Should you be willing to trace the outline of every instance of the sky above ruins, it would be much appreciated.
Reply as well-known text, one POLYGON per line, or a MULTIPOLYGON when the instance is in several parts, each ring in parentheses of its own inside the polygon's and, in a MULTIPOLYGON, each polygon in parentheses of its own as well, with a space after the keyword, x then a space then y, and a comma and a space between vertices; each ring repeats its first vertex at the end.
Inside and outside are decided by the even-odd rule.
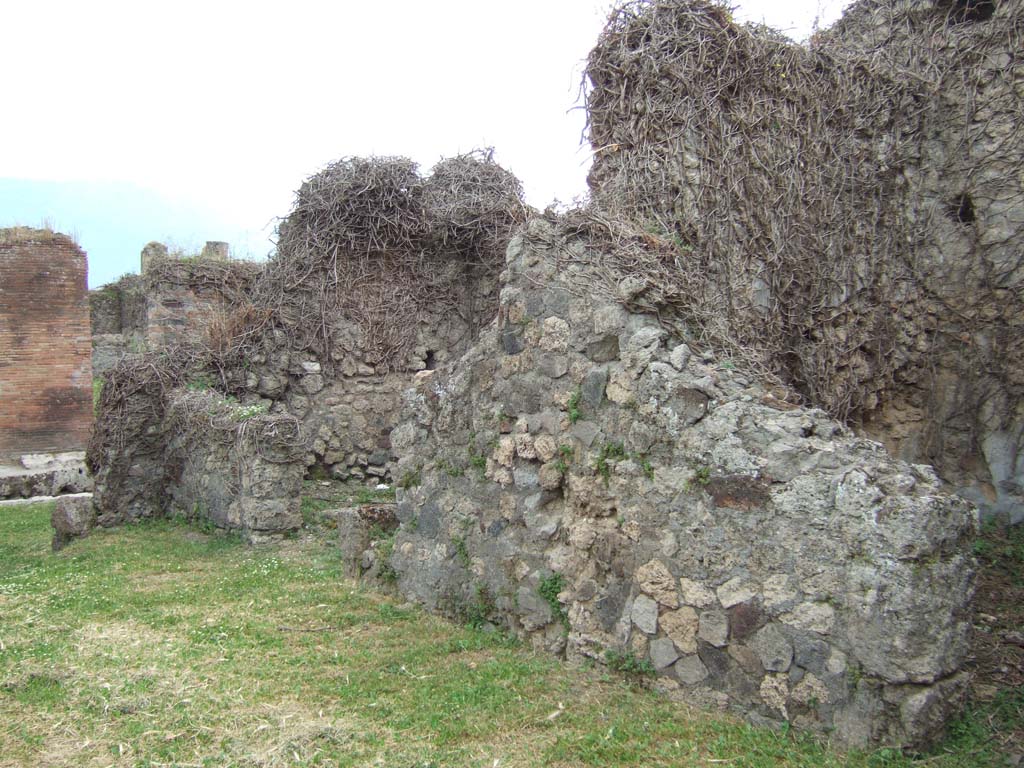
MULTIPOLYGON (((612 5, 608 0, 521 0, 514 4, 459 0, 394 0, 390 3, 256 2, 239 3, 186 0, 172 4, 38 0, 5 7, 5 43, 0 49, 0 65, 5 73, 5 119, 0 127, 0 226, 47 224, 76 235, 90 257, 90 285, 94 287, 138 269, 138 253, 153 238, 195 250, 206 240, 229 240, 237 256, 261 258, 271 250, 275 217, 285 215, 300 181, 332 161, 347 155, 406 155, 418 161, 425 173, 439 158, 487 146, 496 147, 496 159, 523 180, 529 202, 541 208, 556 199, 566 203, 585 192, 590 156, 578 94, 584 61, 612 5)), ((748 0, 737 4, 736 17, 770 24, 799 40, 835 19, 845 4, 842 0, 748 0)))

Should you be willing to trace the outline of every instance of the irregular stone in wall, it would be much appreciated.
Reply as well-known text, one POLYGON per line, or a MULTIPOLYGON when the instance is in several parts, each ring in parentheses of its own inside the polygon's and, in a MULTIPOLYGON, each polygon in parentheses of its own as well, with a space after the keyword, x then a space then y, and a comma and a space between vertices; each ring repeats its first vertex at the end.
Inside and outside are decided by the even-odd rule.
POLYGON ((679 602, 675 578, 667 567, 660 560, 653 560, 637 569, 637 581, 640 588, 644 593, 654 598, 659 604, 672 608, 678 607, 679 602))
POLYGON ((696 639, 699 628, 699 618, 697 614, 692 608, 684 606, 678 610, 666 612, 662 618, 662 627, 666 634, 675 644, 681 653, 688 654, 696 653, 697 647, 696 639))
POLYGON ((658 603, 644 595, 640 595, 635 598, 631 613, 631 618, 634 624, 642 631, 650 635, 656 634, 658 626, 658 603))

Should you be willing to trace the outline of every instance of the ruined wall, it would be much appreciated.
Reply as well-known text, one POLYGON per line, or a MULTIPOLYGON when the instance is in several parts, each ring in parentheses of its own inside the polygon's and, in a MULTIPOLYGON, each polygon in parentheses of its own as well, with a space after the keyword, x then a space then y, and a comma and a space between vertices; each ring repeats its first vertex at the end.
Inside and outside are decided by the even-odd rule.
POLYGON ((1018 126, 1024 97, 1024 71, 1014 61, 1024 27, 1024 5, 1018 0, 971 4, 942 0, 864 1, 853 4, 840 22, 801 48, 763 30, 737 27, 723 7, 695 0, 660 0, 629 5, 615 13, 590 58, 588 108, 595 161, 590 179, 595 198, 680 244, 666 283, 642 284, 635 302, 679 319, 700 342, 777 379, 883 442, 900 458, 935 465, 943 479, 991 512, 1024 519, 1024 310, 1020 290, 1024 276, 1024 140, 1018 126))
MULTIPOLYGON (((356 323, 344 317, 333 317, 333 345, 326 358, 308 349, 297 348, 294 339, 280 329, 260 330, 260 343, 240 360, 229 361, 221 371, 197 374, 195 383, 227 390, 245 405, 257 405, 273 412, 299 417, 310 440, 304 461, 340 479, 390 478, 394 457, 390 449, 390 434, 400 413, 401 393, 410 383, 415 372, 443 364, 460 356, 471 345, 478 328, 490 322, 489 314, 476 308, 496 305, 496 279, 490 275, 484 279, 463 281, 463 301, 455 306, 441 306, 421 313, 414 326, 415 342, 408 357, 396 368, 381 364, 356 323)), ((253 310, 253 284, 259 277, 259 266, 254 264, 154 259, 136 296, 120 285, 94 292, 93 303, 102 308, 93 332, 115 327, 116 306, 143 302, 142 310, 120 320, 121 335, 94 335, 94 360, 103 359, 105 371, 121 356, 107 355, 108 350, 132 351, 132 345, 158 350, 170 344, 191 343, 226 353, 225 341, 237 334, 253 310)))
POLYGON ((124 409, 115 419, 106 410, 101 418, 87 456, 95 481, 92 524, 108 527, 144 519, 180 515, 240 533, 254 543, 296 529, 302 524, 299 508, 305 465, 302 459, 305 439, 295 418, 267 412, 259 406, 245 406, 211 391, 198 392, 177 386, 183 382, 160 374, 150 360, 131 355, 116 366, 102 396, 108 403, 116 399, 124 409))
MULTIPOLYGON (((391 444, 391 433, 400 418, 402 393, 411 383, 415 373, 459 359, 476 337, 476 324, 486 325, 482 319, 460 317, 457 313, 436 310, 418 318, 415 344, 411 356, 399 370, 385 370, 373 364, 373 355, 365 350, 357 328, 341 319, 331 363, 326 365, 310 353, 293 352, 275 355, 276 370, 259 369, 250 373, 249 384, 256 380, 256 392, 273 410, 292 414, 300 419, 311 438, 306 459, 310 466, 316 465, 338 479, 392 481, 395 456, 391 444)), ((494 284, 488 280, 479 290, 490 293, 496 290, 494 284)))
POLYGON ((142 278, 145 300, 145 324, 144 337, 147 348, 155 349, 174 344, 207 340, 215 325, 223 322, 231 307, 252 291, 253 284, 261 272, 261 266, 253 263, 225 261, 219 258, 205 258, 183 259, 154 257, 150 259, 142 278))
POLYGON ((146 315, 146 297, 141 277, 127 274, 118 281, 89 292, 89 297, 92 343, 92 367, 94 376, 101 376, 112 367, 127 353, 141 351, 145 345, 146 315))
MULTIPOLYGON (((1008 514, 1013 521, 1024 520, 1024 307, 1024 177, 1018 172, 1024 159, 1024 141, 1019 126, 1024 99, 1024 72, 1014 59, 1024 28, 1024 5, 1017 0, 967 5, 946 0, 923 0, 894 9, 891 3, 868 0, 855 4, 821 40, 821 46, 837 46, 880 63, 893 71, 909 71, 929 80, 936 91, 918 152, 899 172, 905 181, 905 196, 898 202, 921 234, 911 258, 922 287, 901 297, 899 319, 904 331, 896 352, 900 360, 891 394, 864 418, 864 432, 886 443, 895 456, 934 464, 944 478, 987 511, 1008 514)), ((906 130, 906 117, 893 130, 906 130)))
POLYGON ((101 376, 127 353, 205 338, 211 321, 223 313, 239 295, 249 289, 260 270, 257 265, 229 260, 227 243, 209 241, 200 256, 192 258, 171 257, 162 243, 150 242, 142 251, 140 259, 142 275, 124 275, 117 281, 90 292, 94 373, 101 376))
POLYGON ((265 415, 260 409, 231 403, 214 393, 179 391, 170 396, 166 418, 167 440, 164 460, 174 468, 169 476, 167 514, 180 513, 192 518, 208 521, 223 529, 240 531, 247 541, 254 543, 301 527, 300 501, 305 465, 301 460, 300 427, 296 421, 287 417, 265 415))
POLYGON ((92 379, 90 357, 89 310, 86 285, 87 255, 68 237, 47 231, 20 228, 0 230, 0 459, 31 453, 78 451, 86 446, 92 422, 92 379))
POLYGON ((497 304, 497 277, 510 231, 526 216, 520 182, 493 161, 492 151, 479 151, 441 161, 425 179, 407 158, 344 158, 309 178, 296 193, 295 209, 280 224, 278 252, 264 265, 223 261, 224 243, 208 243, 207 257, 173 259, 155 242, 144 249, 145 348, 180 352, 175 384, 214 389, 247 405, 298 418, 309 438, 304 459, 307 466, 343 479, 389 479, 394 460, 389 436, 398 419, 400 394, 417 371, 429 369, 461 355, 493 317, 497 304))
MULTIPOLYGON (((959 707, 965 687, 973 574, 968 545, 977 523, 968 503, 943 493, 931 468, 894 461, 877 443, 857 438, 823 412, 788 405, 711 355, 697 355, 667 332, 654 316, 627 312, 618 300, 587 288, 607 280, 609 254, 602 244, 589 242, 579 226, 534 219, 510 247, 498 321, 458 363, 422 376, 407 396, 404 422, 391 435, 399 460, 398 530, 389 560, 400 593, 428 608, 459 616, 477 616, 508 627, 539 647, 575 658, 605 659, 607 651, 632 654, 657 670, 657 685, 675 698, 830 733, 847 744, 928 742, 959 707)), ((349 555, 377 572, 379 549, 349 555)))

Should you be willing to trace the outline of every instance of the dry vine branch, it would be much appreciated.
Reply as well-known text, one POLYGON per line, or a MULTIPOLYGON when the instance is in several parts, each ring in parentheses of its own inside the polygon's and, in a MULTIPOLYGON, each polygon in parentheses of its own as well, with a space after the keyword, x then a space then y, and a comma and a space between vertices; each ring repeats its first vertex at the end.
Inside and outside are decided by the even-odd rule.
MULTIPOLYGON (((989 193, 1004 203, 1022 192, 1018 183, 987 170, 992 160, 970 150, 998 116, 985 87, 991 52, 1020 50, 1024 20, 1014 10, 999 25, 952 24, 951 11, 921 0, 920 9, 898 19, 883 0, 861 0, 830 35, 822 35, 809 47, 795 45, 764 28, 736 26, 726 5, 695 0, 633 0, 614 11, 587 63, 585 96, 594 161, 590 179, 595 205, 637 221, 637 226, 679 246, 673 266, 664 258, 627 258, 615 267, 619 277, 635 269, 653 288, 646 296, 699 340, 762 374, 777 376, 840 418, 852 419, 875 406, 892 381, 899 359, 899 315, 904 304, 936 283, 920 256, 936 237, 928 225, 934 206, 914 191, 915 178, 908 175, 934 147, 934 134, 965 122, 967 135, 948 151, 947 173, 969 187, 984 179, 989 193), (890 36, 911 40, 906 44, 855 35, 864 14, 892 13, 890 36), (961 101, 973 106, 968 119, 951 107, 961 101)), ((1010 143, 1018 157, 1024 148, 1019 131, 1007 131, 1001 151, 1010 143)), ((952 313, 958 306, 941 295, 929 295, 952 313)), ((979 286, 978 305, 997 298, 979 286)))
POLYGON ((427 179, 420 178, 416 165, 406 158, 347 158, 327 167, 301 186, 291 213, 280 225, 278 249, 255 288, 253 303, 272 312, 272 318, 298 347, 314 351, 326 364, 331 362, 339 317, 357 325, 362 348, 379 372, 404 367, 414 346, 416 322, 426 308, 454 312, 466 304, 464 295, 479 278, 493 277, 504 262, 504 250, 513 228, 527 217, 520 182, 494 162, 492 150, 471 153, 439 162, 427 179))

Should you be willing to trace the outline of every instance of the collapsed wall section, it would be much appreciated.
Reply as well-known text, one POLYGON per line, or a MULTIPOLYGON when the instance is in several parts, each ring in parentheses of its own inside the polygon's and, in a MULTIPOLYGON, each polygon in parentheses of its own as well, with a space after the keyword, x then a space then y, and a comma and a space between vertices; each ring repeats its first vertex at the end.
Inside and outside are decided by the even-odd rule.
POLYGON ((407 396, 405 419, 391 436, 399 460, 398 532, 384 564, 378 548, 359 555, 363 566, 396 574, 399 592, 432 610, 502 624, 545 649, 575 658, 629 658, 656 671, 658 686, 680 699, 739 711, 756 720, 788 720, 798 727, 833 733, 844 743, 920 745, 935 737, 962 702, 974 571, 967 544, 976 527, 975 511, 961 499, 943 494, 932 470, 892 460, 879 444, 855 437, 821 411, 794 407, 735 372, 727 361, 695 354, 648 314, 629 313, 612 293, 593 290, 608 281, 609 241, 588 236, 602 225, 578 219, 556 223, 536 218, 510 245, 498 321, 456 365, 422 375, 407 396))
POLYGON ((301 525, 300 502, 305 466, 302 461, 301 428, 298 420, 288 417, 266 415, 259 407, 239 405, 211 392, 199 393, 178 390, 170 396, 166 418, 167 441, 165 461, 172 467, 168 489, 167 512, 210 522, 220 528, 240 531, 248 541, 254 542, 298 529, 301 525))
POLYGON ((145 298, 144 339, 149 349, 157 349, 171 345, 204 341, 230 332, 226 325, 234 308, 247 300, 262 269, 261 265, 249 262, 212 259, 204 256, 186 259, 156 256, 149 259, 142 280, 145 298))
POLYGON ((292 481, 306 471, 371 482, 389 481, 394 462, 390 436, 400 413, 400 393, 417 373, 461 356, 497 307, 497 275, 510 232, 525 216, 520 182, 482 151, 440 161, 428 178, 420 177, 415 163, 405 158, 346 158, 329 166, 302 184, 292 213, 280 224, 278 253, 264 266, 207 259, 166 259, 151 246, 145 254, 145 341, 152 353, 124 357, 107 375, 99 402, 99 417, 88 459, 97 481, 95 504, 100 525, 190 509, 221 526, 239 527, 251 538, 295 524, 299 489, 292 481), (181 390, 217 394, 182 398, 181 390))
POLYGON ((170 259, 153 243, 144 251, 144 307, 141 339, 149 349, 191 348, 183 363, 187 381, 232 395, 244 405, 298 418, 309 438, 304 459, 308 467, 341 479, 388 479, 394 462, 389 439, 400 409, 400 394, 417 371, 431 369, 461 355, 497 311, 497 276, 510 232, 526 215, 519 180, 496 164, 489 150, 441 160, 425 179, 415 164, 406 158, 345 158, 316 173, 299 188, 293 210, 280 224, 278 252, 264 265, 206 259, 170 259))
POLYGON ((86 285, 87 264, 86 255, 69 237, 44 230, 20 228, 0 230, 0 460, 28 454, 81 451, 86 445, 92 422, 92 381, 90 355, 89 309, 86 285))

